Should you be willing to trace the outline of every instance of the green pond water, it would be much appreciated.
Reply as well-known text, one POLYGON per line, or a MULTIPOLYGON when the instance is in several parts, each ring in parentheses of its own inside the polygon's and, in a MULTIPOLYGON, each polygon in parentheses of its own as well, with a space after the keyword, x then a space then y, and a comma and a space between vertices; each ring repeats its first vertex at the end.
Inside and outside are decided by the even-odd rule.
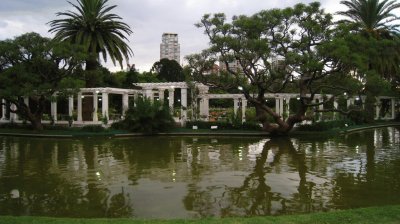
POLYGON ((276 138, 202 137, 145 137, 118 139, 100 138, 78 139, 43 139, 8 137, 0 137, 0 215, 68 217, 126 217, 149 218, 182 218, 272 215, 304 213, 393 204, 400 204, 400 128, 384 128, 370 130, 332 138, 316 138, 311 136, 302 138, 276 138))

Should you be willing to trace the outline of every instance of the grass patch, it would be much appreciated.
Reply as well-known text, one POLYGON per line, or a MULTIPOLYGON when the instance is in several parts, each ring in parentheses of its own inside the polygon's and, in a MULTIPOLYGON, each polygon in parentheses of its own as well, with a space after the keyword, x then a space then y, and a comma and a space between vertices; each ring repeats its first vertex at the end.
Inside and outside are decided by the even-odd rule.
POLYGON ((65 224, 69 223, 92 224, 140 224, 144 223, 151 224, 173 224, 171 223, 198 224, 206 223, 215 224, 289 224, 336 224, 351 223, 355 224, 359 223, 366 224, 391 224, 400 223, 400 205, 395 206, 390 206, 374 207, 357 209, 338 211, 323 213, 317 213, 301 215, 275 216, 252 217, 246 218, 239 217, 237 218, 214 218, 198 219, 176 220, 150 220, 128 219, 84 219, 62 218, 34 217, 20 217, 0 216, 0 223, 5 224, 23 224, 27 223, 32 224, 65 224))

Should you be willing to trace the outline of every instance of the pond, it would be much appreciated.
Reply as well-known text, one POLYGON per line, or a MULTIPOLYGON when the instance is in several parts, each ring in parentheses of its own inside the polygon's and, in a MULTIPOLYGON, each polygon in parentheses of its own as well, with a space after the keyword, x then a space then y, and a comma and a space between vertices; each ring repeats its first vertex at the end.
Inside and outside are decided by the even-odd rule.
POLYGON ((91 138, 87 139, 43 139, 8 137, 0 137, 0 215, 68 217, 126 217, 149 218, 182 218, 272 215, 305 213, 381 205, 400 204, 400 128, 384 128, 364 131, 334 138, 276 138, 200 137, 143 137, 120 139, 91 138))

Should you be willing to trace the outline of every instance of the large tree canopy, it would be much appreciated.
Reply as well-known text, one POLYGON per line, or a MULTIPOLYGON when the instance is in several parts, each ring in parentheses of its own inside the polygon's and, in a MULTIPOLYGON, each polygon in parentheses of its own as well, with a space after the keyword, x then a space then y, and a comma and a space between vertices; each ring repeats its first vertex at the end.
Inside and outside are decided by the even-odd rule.
POLYGON ((132 32, 129 25, 119 20, 123 19, 116 14, 110 13, 117 5, 107 6, 108 0, 77 0, 77 4, 69 3, 75 8, 76 12, 70 11, 57 13, 57 16, 61 16, 66 18, 54 20, 49 23, 52 28, 48 31, 56 33, 55 38, 56 40, 65 41, 70 43, 83 45, 85 51, 91 55, 86 63, 86 70, 93 70, 97 68, 98 59, 100 52, 105 62, 107 59, 107 54, 109 55, 114 64, 117 62, 123 67, 122 63, 125 58, 127 61, 132 54, 132 50, 126 43, 127 39, 126 35, 130 35, 132 32))
POLYGON ((351 51, 341 42, 331 42, 335 35, 334 25, 331 15, 324 12, 320 7, 320 3, 312 3, 308 5, 300 4, 284 9, 275 9, 262 11, 251 16, 236 16, 232 18, 232 22, 228 22, 224 14, 205 15, 197 26, 204 29, 206 34, 209 38, 211 47, 198 54, 192 55, 187 57, 189 64, 198 80, 228 90, 236 89, 239 87, 249 102, 255 106, 258 118, 263 124, 264 130, 279 134, 286 133, 292 129, 295 124, 309 118, 306 113, 309 109, 321 104, 326 104, 329 99, 316 103, 314 102, 315 94, 326 92, 333 89, 339 94, 346 90, 342 86, 334 84, 333 80, 340 80, 348 75, 350 67, 342 60, 349 61, 354 59, 351 51), (272 93, 285 92, 289 88, 299 93, 300 103, 297 112, 285 119, 275 112, 272 108, 265 104, 264 93, 272 93), (217 61, 222 62, 228 70, 219 74, 209 75, 217 61), (232 69, 228 66, 230 62, 238 62, 240 69, 232 69), (269 122, 268 117, 273 117, 274 123, 269 122), (330 84, 325 83, 329 79, 331 80, 330 84), (339 54, 342 58, 338 59, 339 54))
POLYGON ((156 72, 158 75, 158 79, 163 81, 172 82, 181 82, 185 80, 185 75, 184 77, 183 69, 179 64, 178 62, 174 60, 170 60, 166 58, 164 58, 159 61, 155 62, 151 70, 152 72, 156 72))
POLYGON ((78 80, 75 76, 79 76, 85 55, 81 54, 81 49, 73 45, 59 43, 43 37, 35 33, 28 33, 11 40, 0 41, 0 98, 6 100, 17 107, 15 109, 9 108, 12 112, 17 113, 21 118, 31 122, 34 128, 38 129, 42 129, 41 120, 44 110, 45 101, 52 100, 56 92, 60 95, 65 95, 72 94, 78 88, 83 86, 83 82, 78 80), (33 104, 30 106, 25 104, 24 97, 28 97, 33 104))

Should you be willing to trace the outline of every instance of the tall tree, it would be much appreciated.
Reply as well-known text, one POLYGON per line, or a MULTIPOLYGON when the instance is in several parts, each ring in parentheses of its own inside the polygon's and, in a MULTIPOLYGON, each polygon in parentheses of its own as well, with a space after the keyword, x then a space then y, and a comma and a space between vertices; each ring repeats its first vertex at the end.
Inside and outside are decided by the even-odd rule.
POLYGON ((315 95, 329 89, 334 89, 344 91, 342 87, 324 84, 325 80, 331 77, 338 79, 342 76, 346 76, 347 72, 342 63, 331 56, 335 52, 340 52, 340 54, 351 55, 344 46, 331 44, 331 40, 334 35, 334 26, 331 15, 326 13, 320 8, 320 4, 316 2, 308 5, 300 4, 284 9, 275 9, 262 11, 252 16, 235 16, 231 23, 227 22, 224 14, 205 15, 197 26, 203 28, 210 41, 210 48, 205 50, 201 53, 187 57, 189 64, 198 80, 227 90, 240 89, 250 103, 255 106, 258 119, 263 125, 264 129, 270 133, 285 134, 289 132, 296 123, 312 118, 306 112, 311 108, 328 102, 328 100, 318 103, 314 102, 315 95), (300 100, 300 105, 297 111, 286 119, 281 116, 265 103, 265 94, 284 92, 289 88, 297 90, 300 100), (219 74, 209 75, 216 61, 224 63, 228 71, 219 74), (231 69, 228 64, 233 61, 238 62, 240 69, 231 69), (270 122, 269 116, 275 122, 270 122))
POLYGON ((164 58, 159 61, 153 64, 153 66, 151 70, 152 72, 156 72, 158 75, 158 79, 169 82, 181 82, 185 80, 185 75, 184 77, 183 69, 179 64, 178 62, 174 60, 170 60, 166 58, 164 58))
MULTIPOLYGON (((99 58, 100 54, 105 62, 108 54, 114 64, 117 62, 123 67, 122 63, 124 59, 128 60, 133 53, 131 49, 126 42, 128 37, 132 32, 129 25, 121 21, 121 17, 110 12, 117 5, 107 6, 108 0, 77 0, 77 4, 69 3, 74 7, 77 12, 70 11, 64 12, 59 12, 55 15, 66 17, 61 19, 57 19, 49 22, 51 27, 50 32, 55 32, 55 40, 63 41, 75 44, 79 44, 84 46, 84 50, 88 53, 89 57, 86 61, 86 71, 93 71, 97 69, 99 64, 99 58)), ((87 78, 87 87, 93 87, 94 81, 93 74, 89 74, 87 78)))
POLYGON ((400 18, 394 14, 395 9, 400 9, 400 2, 393 0, 345 0, 340 3, 348 7, 347 11, 338 12, 338 14, 348 17, 349 20, 343 20, 346 22, 354 25, 355 29, 365 40, 359 39, 360 45, 366 41, 370 42, 368 46, 360 51, 367 56, 366 65, 364 70, 359 67, 354 68, 364 78, 366 87, 364 94, 367 95, 365 106, 367 116, 365 121, 372 121, 374 112, 375 97, 379 88, 374 88, 379 77, 391 82, 395 89, 398 85, 400 69, 400 47, 399 22, 400 18), (364 49, 376 49, 374 51, 364 49))
POLYGON ((76 78, 82 70, 81 67, 84 62, 85 55, 80 54, 81 49, 76 46, 64 43, 59 43, 43 37, 35 33, 28 33, 11 40, 0 41, 0 59, 1 63, 0 74, 0 98, 7 100, 10 111, 18 114, 20 118, 29 121, 35 129, 39 130, 43 129, 41 121, 45 108, 45 101, 54 100, 54 93, 66 96, 73 93, 76 88, 82 87, 83 83, 76 78), (27 105, 24 100, 24 97, 29 97, 31 104, 27 105), (12 108, 10 104, 17 106, 12 108))

